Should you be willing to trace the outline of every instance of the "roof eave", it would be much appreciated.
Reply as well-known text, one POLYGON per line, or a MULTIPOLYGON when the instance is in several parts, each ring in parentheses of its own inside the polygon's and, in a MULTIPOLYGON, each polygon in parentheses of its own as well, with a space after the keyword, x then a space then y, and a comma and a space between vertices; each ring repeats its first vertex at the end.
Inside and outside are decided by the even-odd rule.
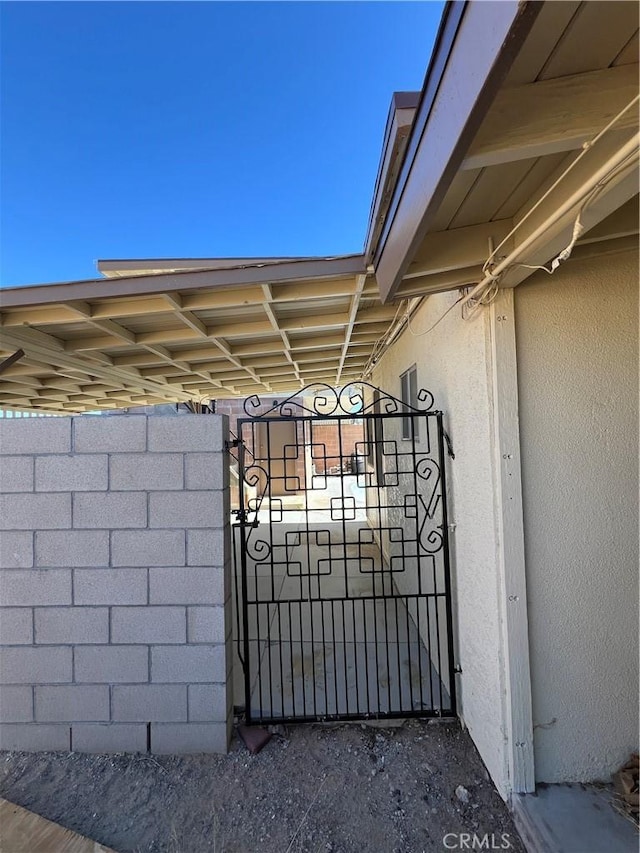
POLYGON ((253 266, 259 266, 306 261, 328 260, 325 256, 281 256, 279 257, 246 257, 242 258, 232 257, 208 258, 157 258, 97 259, 96 264, 98 271, 107 277, 115 278, 141 274, 154 274, 186 271, 226 269, 253 266))
POLYGON ((230 288, 259 283, 282 283, 315 279, 321 280, 367 273, 364 255, 354 255, 331 258, 265 263, 211 270, 201 270, 107 278, 7 288, 1 291, 2 308, 52 304, 70 300, 88 300, 95 298, 151 295, 168 291, 197 290, 203 288, 230 288))
POLYGON ((430 220, 439 206, 504 78, 539 13, 541 4, 527 0, 506 0, 500 3, 468 3, 463 0, 455 0, 446 6, 403 162, 373 259, 382 301, 388 301, 393 298, 417 248, 427 232, 430 220))

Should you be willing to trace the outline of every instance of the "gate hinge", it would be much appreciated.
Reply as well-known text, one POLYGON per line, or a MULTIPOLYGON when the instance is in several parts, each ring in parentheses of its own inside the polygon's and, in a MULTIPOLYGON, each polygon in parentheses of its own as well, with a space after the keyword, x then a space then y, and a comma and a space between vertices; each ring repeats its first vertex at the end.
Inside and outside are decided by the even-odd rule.
POLYGON ((455 674, 462 674, 462 668, 459 664, 454 666, 453 670, 455 674))
POLYGON ((230 441, 225 441, 225 450, 228 451, 234 448, 240 447, 241 441, 239 438, 236 438, 230 441))

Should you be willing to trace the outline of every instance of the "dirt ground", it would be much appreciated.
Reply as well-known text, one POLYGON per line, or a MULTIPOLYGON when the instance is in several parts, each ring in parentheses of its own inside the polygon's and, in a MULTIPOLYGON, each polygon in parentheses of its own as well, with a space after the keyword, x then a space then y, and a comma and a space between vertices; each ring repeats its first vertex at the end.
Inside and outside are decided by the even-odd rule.
POLYGON ((469 736, 454 722, 411 721, 390 729, 357 724, 334 726, 300 726, 281 729, 258 755, 252 757, 236 737, 229 755, 170 756, 3 753, 0 757, 0 796, 115 849, 119 853, 300 853, 417 853, 460 848, 458 833, 488 837, 482 849, 524 850, 505 805, 493 786, 469 736))

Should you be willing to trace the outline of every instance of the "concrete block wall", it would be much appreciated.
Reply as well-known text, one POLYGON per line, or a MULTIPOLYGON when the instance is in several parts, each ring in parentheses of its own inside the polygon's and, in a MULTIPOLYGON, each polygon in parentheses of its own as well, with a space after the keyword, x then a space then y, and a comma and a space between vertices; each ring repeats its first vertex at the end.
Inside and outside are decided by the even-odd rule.
POLYGON ((0 419, 0 749, 178 753, 227 751, 232 719, 229 495, 226 417, 217 415, 151 416, 0 419))

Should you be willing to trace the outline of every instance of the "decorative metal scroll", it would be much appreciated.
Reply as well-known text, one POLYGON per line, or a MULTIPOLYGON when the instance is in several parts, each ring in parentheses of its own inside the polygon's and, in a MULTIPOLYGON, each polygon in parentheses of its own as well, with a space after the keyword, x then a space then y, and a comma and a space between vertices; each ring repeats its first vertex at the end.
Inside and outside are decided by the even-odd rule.
POLYGON ((252 395, 244 401, 244 410, 248 417, 263 417, 271 415, 288 418, 311 416, 326 418, 344 415, 354 417, 372 413, 375 405, 377 413, 390 414, 408 412, 424 413, 433 411, 434 399, 433 394, 425 389, 420 389, 417 395, 419 402, 425 404, 418 408, 401 400, 365 381, 359 381, 347 385, 338 390, 324 383, 314 383, 307 386, 283 400, 272 403, 263 403, 258 395, 252 395), (370 402, 365 401, 364 388, 375 392, 370 402), (304 398, 312 398, 311 404, 307 405, 304 398))

